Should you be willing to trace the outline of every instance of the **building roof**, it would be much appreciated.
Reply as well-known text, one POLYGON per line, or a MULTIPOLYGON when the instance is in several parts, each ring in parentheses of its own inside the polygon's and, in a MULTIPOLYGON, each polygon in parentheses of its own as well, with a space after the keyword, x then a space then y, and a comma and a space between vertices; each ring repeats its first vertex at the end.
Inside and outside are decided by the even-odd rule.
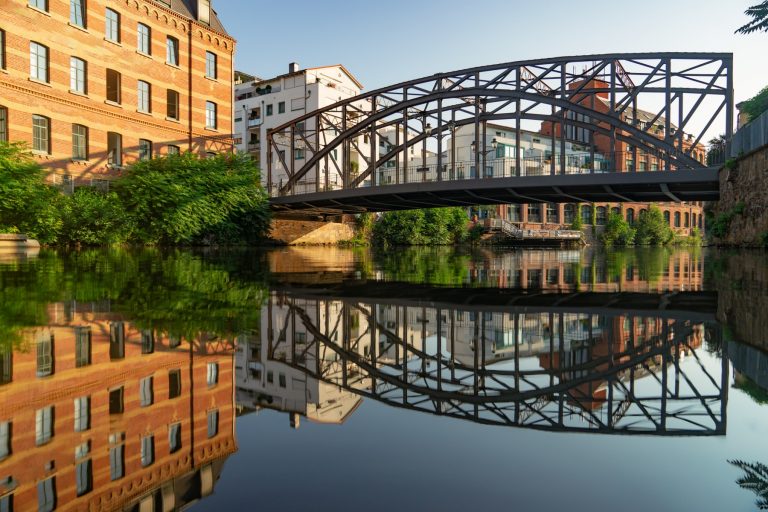
POLYGON ((332 65, 321 66, 299 69, 298 71, 286 73, 267 79, 256 79, 256 82, 269 82, 288 77, 295 76, 311 71, 330 68, 340 68, 360 89, 364 89, 363 84, 357 80, 357 79, 346 67, 341 64, 336 64, 332 65))
MULTIPOLYGON (((159 1, 162 4, 170 4, 170 8, 174 11, 190 19, 197 20, 197 13, 196 2, 193 0, 167 0, 167 2, 159 1)), ((211 7, 210 27, 214 30, 223 34, 228 35, 228 33, 219 19, 213 7, 211 7)))

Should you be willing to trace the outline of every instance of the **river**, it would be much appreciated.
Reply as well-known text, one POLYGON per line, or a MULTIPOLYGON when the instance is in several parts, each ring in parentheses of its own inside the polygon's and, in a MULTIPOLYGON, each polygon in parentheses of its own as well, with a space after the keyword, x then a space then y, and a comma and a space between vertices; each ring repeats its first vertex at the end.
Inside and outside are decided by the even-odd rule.
POLYGON ((463 510, 752 511, 761 497, 737 481, 750 475, 768 489, 768 485, 768 335, 768 255, 760 252, 728 252, 711 249, 562 250, 281 248, 273 250, 105 250, 0 254, 0 511, 49 510, 317 510, 463 510))

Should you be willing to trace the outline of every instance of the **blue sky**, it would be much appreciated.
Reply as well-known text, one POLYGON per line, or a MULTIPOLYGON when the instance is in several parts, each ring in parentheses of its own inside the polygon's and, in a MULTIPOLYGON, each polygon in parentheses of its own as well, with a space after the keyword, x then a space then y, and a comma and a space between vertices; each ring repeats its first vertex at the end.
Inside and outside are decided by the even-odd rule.
POLYGON ((285 73, 289 62, 296 61, 303 67, 342 63, 370 90, 405 80, 472 66, 533 58, 629 51, 721 51, 734 52, 736 101, 751 97, 768 84, 768 34, 735 35, 734 30, 748 21, 742 11, 759 0, 658 0, 630 1, 615 0, 549 1, 487 0, 294 0, 290 2, 270 0, 213 0, 213 4, 224 24, 238 41, 236 68, 265 78, 285 73))

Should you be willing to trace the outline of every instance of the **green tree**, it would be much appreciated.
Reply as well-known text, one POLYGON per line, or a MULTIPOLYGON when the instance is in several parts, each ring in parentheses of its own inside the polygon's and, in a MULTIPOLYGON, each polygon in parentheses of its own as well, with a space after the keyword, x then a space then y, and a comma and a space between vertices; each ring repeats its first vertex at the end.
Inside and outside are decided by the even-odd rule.
POLYGON ((756 506, 761 510, 768 510, 768 466, 761 463, 749 463, 739 460, 733 460, 728 462, 744 471, 744 475, 736 481, 739 486, 756 494, 757 496, 756 506))
POLYGON ((768 32, 768 0, 764 0, 764 1, 748 8, 745 12, 745 14, 753 19, 748 23, 736 30, 736 33, 745 34, 749 34, 755 32, 768 32))
POLYGON ((35 162, 25 145, 17 143, 8 144, 0 142, 0 232, 23 233, 43 243, 55 243, 61 229, 62 221, 60 208, 62 197, 58 190, 45 183, 45 170, 35 162))
POLYGON ((636 232, 620 214, 611 213, 608 218, 605 229, 601 237, 603 243, 609 246, 614 245, 625 246, 634 244, 636 232))
POLYGON ((636 228, 635 241, 638 245, 666 245, 670 243, 674 240, 674 233, 665 220, 662 212, 657 206, 652 205, 649 209, 641 213, 637 222, 636 228))
POLYGON ((120 199, 116 193, 112 192, 104 193, 88 187, 75 188, 73 195, 63 198, 62 217, 62 228, 58 241, 59 245, 85 245, 89 246, 122 244, 128 240, 132 231, 131 218, 127 216, 120 199))
POLYGON ((753 121, 763 113, 768 111, 768 87, 764 87, 757 95, 745 101, 741 104, 740 111, 747 114, 749 121, 753 121))
POLYGON ((468 221, 466 211, 461 208, 439 208, 402 211, 385 213, 375 225, 373 230, 374 240, 379 243, 387 245, 449 245, 465 241, 468 236, 468 221))

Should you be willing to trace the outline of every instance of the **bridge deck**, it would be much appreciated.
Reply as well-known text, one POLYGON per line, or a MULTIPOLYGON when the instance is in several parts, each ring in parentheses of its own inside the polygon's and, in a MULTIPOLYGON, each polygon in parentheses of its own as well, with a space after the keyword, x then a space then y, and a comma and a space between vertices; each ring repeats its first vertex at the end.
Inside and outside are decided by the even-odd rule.
POLYGON ((277 213, 303 212, 310 213, 358 213, 368 211, 383 211, 438 207, 525 203, 554 203, 715 201, 719 199, 718 167, 693 170, 646 172, 621 172, 598 174, 514 177, 422 182, 328 191, 270 198, 270 207, 277 213))

